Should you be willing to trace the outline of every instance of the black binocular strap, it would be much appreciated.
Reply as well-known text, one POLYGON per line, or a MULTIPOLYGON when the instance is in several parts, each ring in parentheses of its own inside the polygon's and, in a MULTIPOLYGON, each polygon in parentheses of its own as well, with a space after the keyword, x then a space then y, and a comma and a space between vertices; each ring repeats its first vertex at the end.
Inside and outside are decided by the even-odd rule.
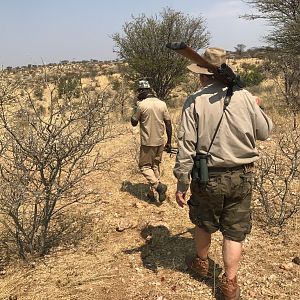
MULTIPOLYGON (((229 85, 226 92, 226 97, 225 95, 224 101, 223 112, 220 119, 218 123, 215 131, 208 149, 207 151, 207 155, 208 155, 210 150, 212 146, 218 131, 222 120, 227 107, 229 105, 231 98, 233 94, 233 85, 229 85)), ((198 125, 197 127, 197 137, 198 139, 198 125)), ((197 144, 198 144, 198 140, 197 139, 197 144)), ((195 110, 195 107, 194 108, 195 110)))

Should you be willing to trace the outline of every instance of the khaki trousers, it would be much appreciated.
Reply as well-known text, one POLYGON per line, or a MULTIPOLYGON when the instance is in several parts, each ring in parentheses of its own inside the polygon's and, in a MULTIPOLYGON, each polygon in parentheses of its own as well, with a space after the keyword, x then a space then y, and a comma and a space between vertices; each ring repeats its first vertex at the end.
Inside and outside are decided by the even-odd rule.
POLYGON ((160 176, 160 170, 159 166, 161 162, 162 158, 162 154, 164 149, 164 145, 156 146, 149 146, 141 145, 140 149, 139 166, 141 172, 148 182, 150 183, 151 187, 156 188, 159 182, 160 176))

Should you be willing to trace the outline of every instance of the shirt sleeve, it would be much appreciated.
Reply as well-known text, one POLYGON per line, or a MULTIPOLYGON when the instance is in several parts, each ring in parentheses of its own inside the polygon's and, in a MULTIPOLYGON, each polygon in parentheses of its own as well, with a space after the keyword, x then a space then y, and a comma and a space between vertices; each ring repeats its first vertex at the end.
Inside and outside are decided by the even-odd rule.
POLYGON ((133 115, 132 114, 132 119, 136 120, 134 121, 139 121, 141 116, 141 109, 139 103, 137 103, 137 106, 135 111, 133 115))
POLYGON ((166 103, 165 106, 163 116, 164 121, 168 121, 171 120, 169 112, 167 108, 167 107, 166 103))
POLYGON ((177 186, 177 191, 184 192, 188 191, 190 180, 190 174, 191 174, 194 162, 194 158, 196 153, 197 137, 197 126, 195 117, 194 104, 194 99, 190 96, 186 101, 183 108, 180 128, 177 135, 178 141, 178 153, 177 153, 175 166, 173 170, 174 176, 178 179, 177 186))
POLYGON ((267 139, 269 136, 273 127, 273 124, 271 120, 261 108, 256 103, 255 107, 256 123, 256 139, 259 140, 263 141, 267 139))

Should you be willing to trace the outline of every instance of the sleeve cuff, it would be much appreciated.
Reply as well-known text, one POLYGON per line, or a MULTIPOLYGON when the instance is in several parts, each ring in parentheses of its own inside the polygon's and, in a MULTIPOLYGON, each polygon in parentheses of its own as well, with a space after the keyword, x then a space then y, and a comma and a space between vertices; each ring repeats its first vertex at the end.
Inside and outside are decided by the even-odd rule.
POLYGON ((184 193, 189 189, 189 184, 178 181, 177 184, 177 191, 184 193))

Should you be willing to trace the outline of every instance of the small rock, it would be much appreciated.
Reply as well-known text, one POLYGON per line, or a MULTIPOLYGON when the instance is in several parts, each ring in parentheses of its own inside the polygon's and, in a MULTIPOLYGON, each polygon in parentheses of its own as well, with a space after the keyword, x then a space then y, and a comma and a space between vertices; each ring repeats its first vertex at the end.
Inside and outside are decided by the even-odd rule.
POLYGON ((138 208, 136 209, 141 209, 143 206, 141 203, 137 202, 136 201, 133 205, 133 207, 138 208))
POLYGON ((293 263, 289 262, 291 263, 285 263, 287 264, 280 265, 280 268, 285 270, 288 271, 292 269, 293 267, 293 263))
POLYGON ((249 295, 252 299, 253 298, 256 296, 256 292, 252 290, 250 292, 249 290, 249 295))
POLYGON ((149 242, 152 238, 152 235, 147 235, 145 238, 145 240, 149 242))
POLYGON ((117 233, 118 232, 122 232, 127 229, 128 229, 128 224, 127 226, 124 224, 118 224, 116 228, 117 233))
POLYGON ((276 279, 276 275, 275 274, 271 274, 269 277, 270 280, 272 280, 276 279))
POLYGON ((136 221, 130 222, 124 222, 126 221, 122 222, 122 221, 117 225, 116 230, 116 231, 121 232, 127 229, 134 228, 136 228, 138 224, 136 221))
POLYGON ((297 257, 293 258, 292 262, 298 265, 300 265, 300 259, 297 255, 297 257))

